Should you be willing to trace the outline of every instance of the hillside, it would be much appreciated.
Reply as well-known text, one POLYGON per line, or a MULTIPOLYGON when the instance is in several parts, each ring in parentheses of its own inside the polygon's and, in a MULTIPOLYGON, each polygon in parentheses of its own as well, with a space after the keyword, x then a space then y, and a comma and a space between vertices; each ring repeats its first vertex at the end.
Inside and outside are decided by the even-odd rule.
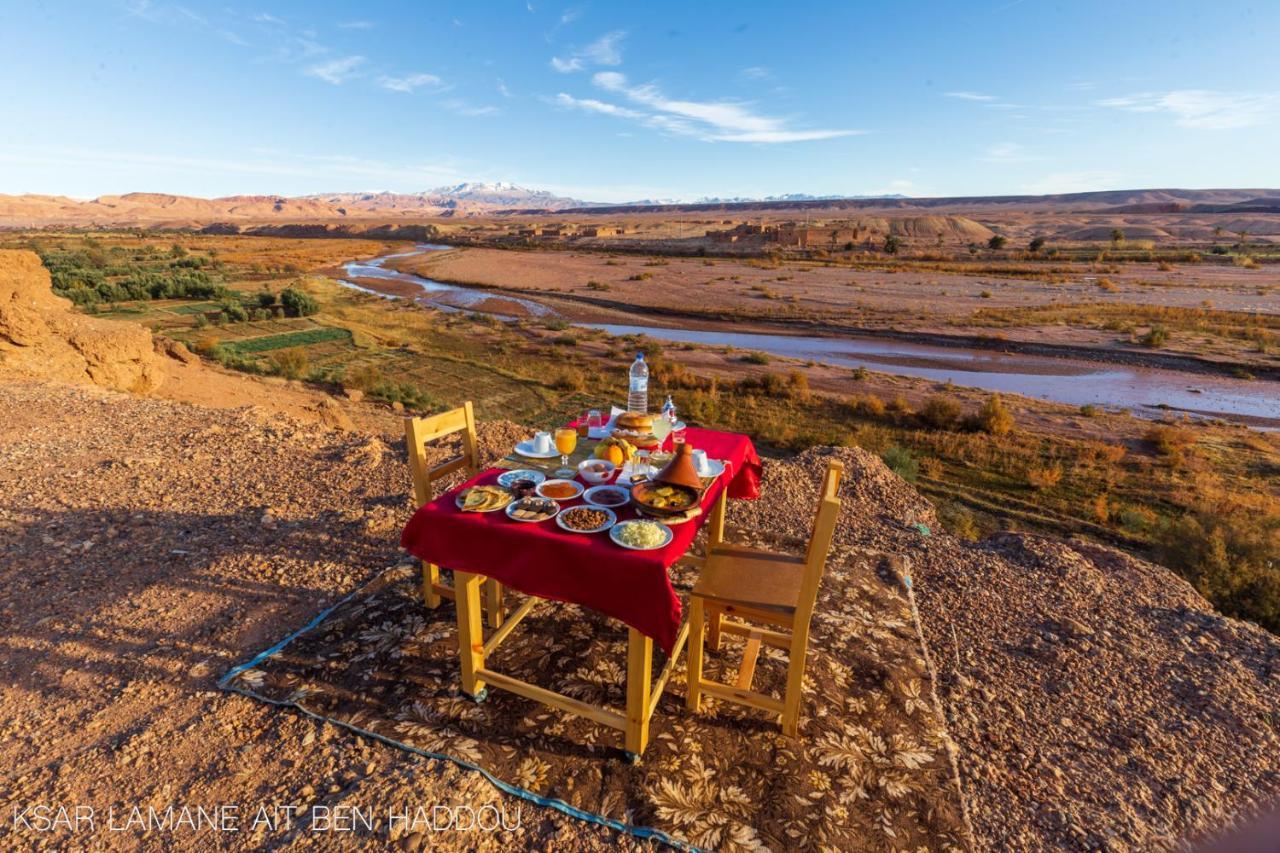
MULTIPOLYGON (((395 536, 411 510, 398 417, 384 407, 336 399, 301 385, 224 374, 169 350, 161 400, 42 378, 27 365, 16 378, 0 359, 0 489, 0 544, 6 554, 1 602, 9 645, 0 697, 1 755, 12 772, 2 805, 107 796, 121 802, 238 801, 249 791, 278 802, 344 804, 443 800, 461 795, 478 806, 501 796, 481 778, 213 688, 218 674, 274 641, 399 556, 395 536)), ((762 500, 732 503, 730 529, 755 540, 791 543, 804 534, 820 470, 833 453, 848 466, 838 540, 856 552, 897 554, 913 578, 919 625, 936 678, 932 688, 943 706, 975 834, 982 849, 1162 849, 1210 830, 1280 795, 1280 640, 1255 626, 1222 617, 1172 572, 1105 547, 1013 532, 971 544, 941 530, 931 503, 860 448, 818 448, 767 463, 762 500)), ((536 809, 514 841, 530 848, 613 845, 608 831, 536 809)), ((481 426, 485 458, 504 453, 523 428, 499 421, 481 426)), ((48 284, 27 275, 12 286, 29 298, 48 284)), ((476 845, 462 833, 439 838, 447 847, 476 845)), ((246 850, 263 842, 246 834, 227 843, 246 850)))

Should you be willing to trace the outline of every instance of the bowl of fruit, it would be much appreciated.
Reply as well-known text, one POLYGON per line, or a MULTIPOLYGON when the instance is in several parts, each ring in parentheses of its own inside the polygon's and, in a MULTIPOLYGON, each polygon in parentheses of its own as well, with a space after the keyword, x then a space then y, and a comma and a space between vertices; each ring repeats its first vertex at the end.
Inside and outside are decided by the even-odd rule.
POLYGON ((607 459, 593 459, 583 460, 578 467, 579 476, 586 482, 593 485, 599 485, 610 481, 617 470, 617 464, 607 459))

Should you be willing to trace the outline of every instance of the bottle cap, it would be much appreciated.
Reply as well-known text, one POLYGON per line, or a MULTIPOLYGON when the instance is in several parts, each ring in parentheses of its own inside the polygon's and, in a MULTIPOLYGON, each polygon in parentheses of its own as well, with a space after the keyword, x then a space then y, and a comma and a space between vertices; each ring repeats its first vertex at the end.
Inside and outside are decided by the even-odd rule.
POLYGON ((644 353, 642 352, 638 352, 637 355, 637 359, 642 360, 644 359, 644 353))

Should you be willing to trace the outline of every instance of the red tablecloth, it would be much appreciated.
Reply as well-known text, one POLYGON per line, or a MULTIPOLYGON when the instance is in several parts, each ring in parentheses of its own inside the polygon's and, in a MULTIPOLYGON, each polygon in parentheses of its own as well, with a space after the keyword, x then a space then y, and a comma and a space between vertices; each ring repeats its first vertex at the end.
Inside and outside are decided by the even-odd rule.
MULTIPOLYGON (((612 542, 607 533, 577 534, 560 528, 554 519, 538 523, 516 522, 503 512, 465 513, 456 506, 457 492, 469 485, 493 483, 502 471, 492 468, 420 508, 405 527, 400 544, 414 556, 443 567, 485 575, 526 594, 580 604, 621 620, 652 638, 670 654, 681 623, 681 605, 666 570, 686 553, 724 488, 731 498, 758 498, 761 462, 749 438, 743 435, 689 427, 685 440, 694 448, 706 450, 709 457, 726 461, 727 469, 704 493, 701 517, 673 527, 673 541, 664 548, 652 551, 628 551, 612 542)), ((629 507, 614 508, 620 521, 636 516, 629 507)), ((580 504, 581 499, 564 503, 565 507, 580 504)))

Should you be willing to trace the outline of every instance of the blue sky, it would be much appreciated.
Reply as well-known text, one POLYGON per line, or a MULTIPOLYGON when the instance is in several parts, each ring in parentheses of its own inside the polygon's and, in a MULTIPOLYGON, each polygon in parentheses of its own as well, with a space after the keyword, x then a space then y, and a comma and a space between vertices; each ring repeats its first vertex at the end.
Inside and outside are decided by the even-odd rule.
POLYGON ((832 3, 379 2, 52 0, 6 3, 0 11, 0 73, 5 119, 0 135, 0 193, 43 192, 85 197, 133 190, 215 195, 375 190, 413 191, 465 180, 508 181, 599 201, 804 193, 943 195, 1059 192, 1132 187, 1280 187, 1280 3, 997 0, 988 2, 832 3))

